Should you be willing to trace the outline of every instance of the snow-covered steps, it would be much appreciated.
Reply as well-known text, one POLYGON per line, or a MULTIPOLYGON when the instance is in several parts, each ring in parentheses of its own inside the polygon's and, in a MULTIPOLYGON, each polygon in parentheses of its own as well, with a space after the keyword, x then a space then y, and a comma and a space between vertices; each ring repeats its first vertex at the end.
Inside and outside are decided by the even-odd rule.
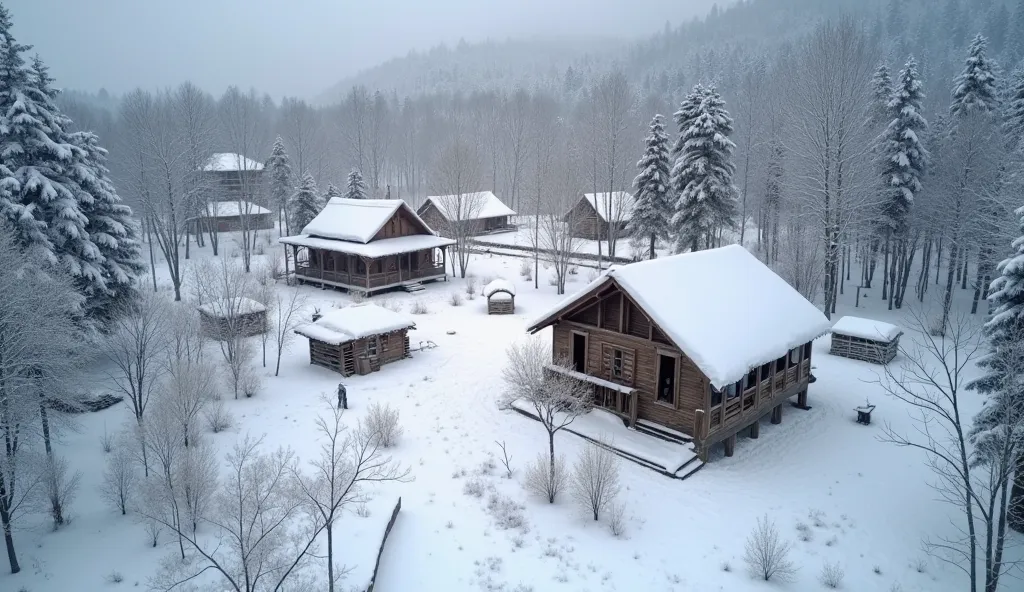
POLYGON ((403 285, 404 290, 409 293, 414 293, 424 291, 425 287, 421 283, 417 282, 411 282, 403 285))
POLYGON ((635 424, 634 429, 639 432, 667 441, 683 445, 692 443, 692 438, 678 431, 654 423, 643 419, 638 419, 635 424))

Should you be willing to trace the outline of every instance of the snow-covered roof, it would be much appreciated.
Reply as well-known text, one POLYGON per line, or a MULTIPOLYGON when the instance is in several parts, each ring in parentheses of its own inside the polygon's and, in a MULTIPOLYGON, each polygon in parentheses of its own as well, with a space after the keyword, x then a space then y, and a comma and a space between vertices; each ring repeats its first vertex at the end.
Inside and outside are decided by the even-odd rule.
POLYGON ((207 171, 223 172, 227 171, 259 171, 263 169, 263 164, 257 161, 236 153, 213 153, 202 170, 207 171))
POLYGON ((617 191, 610 193, 606 192, 602 193, 587 193, 583 196, 595 210, 602 221, 609 222, 609 216, 613 222, 624 222, 630 219, 635 203, 635 199, 633 195, 628 192, 622 191, 617 191))
POLYGON ((302 229, 302 234, 324 238, 361 243, 368 243, 397 211, 404 208, 409 215, 420 223, 425 228, 430 229, 402 199, 352 199, 333 196, 319 214, 302 229))
POLYGON ((243 213, 247 215, 271 214, 270 210, 256 204, 242 200, 236 201, 217 201, 208 203, 206 209, 208 217, 235 217, 243 213))
POLYGON ((262 312, 266 310, 264 305, 254 300, 243 297, 237 297, 228 299, 215 300, 197 307, 200 312, 209 316, 220 318, 224 318, 239 315, 262 312))
POLYGON ((529 330, 534 332, 549 324, 563 311, 584 296, 600 289, 605 284, 616 282, 708 378, 716 388, 722 388, 740 379, 752 368, 782 356, 791 349, 829 332, 830 323, 818 309, 739 244, 725 247, 629 264, 609 271, 532 323, 529 330))
POLYGON ((887 323, 870 319, 850 316, 843 316, 832 327, 832 333, 837 333, 848 336, 877 341, 892 341, 903 332, 898 326, 887 323))
POLYGON ((308 338, 334 345, 345 343, 367 337, 415 327, 415 323, 403 314, 369 303, 351 304, 346 308, 330 310, 315 322, 302 325, 296 328, 295 332, 308 338))
POLYGON ((507 280, 498 278, 492 281, 483 288, 483 295, 485 298, 489 298, 496 292, 506 292, 514 296, 516 293, 514 284, 507 280))
POLYGON ((491 191, 484 191, 460 195, 430 196, 426 199, 435 206, 444 217, 450 221, 457 220, 461 221, 482 219, 507 216, 515 216, 516 212, 506 205, 491 191))
POLYGON ((304 234, 296 236, 279 238, 280 243, 326 250, 371 258, 376 258, 434 248, 442 247, 455 244, 454 240, 434 235, 412 235, 379 240, 367 243, 355 242, 315 237, 304 234))

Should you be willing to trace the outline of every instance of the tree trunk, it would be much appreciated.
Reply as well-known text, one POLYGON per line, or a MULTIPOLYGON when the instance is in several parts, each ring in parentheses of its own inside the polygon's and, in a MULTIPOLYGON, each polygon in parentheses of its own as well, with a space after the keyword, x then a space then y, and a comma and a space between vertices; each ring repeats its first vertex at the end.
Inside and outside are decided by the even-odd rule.
POLYGON ((335 583, 333 559, 333 520, 328 520, 325 526, 327 539, 327 551, 328 573, 328 592, 335 592, 335 583))
POLYGON ((877 254, 879 249, 880 243, 876 238, 871 241, 870 254, 868 262, 868 272, 867 272, 865 288, 870 289, 873 281, 877 262, 877 254))
POLYGON ((656 254, 656 235, 652 234, 650 240, 649 259, 655 259, 657 255, 656 254))
POLYGON ((555 464, 554 437, 555 433, 549 431, 549 485, 548 489, 549 495, 549 503, 553 504, 555 500, 555 493, 553 485, 555 482, 555 464))
POLYGON ((889 299, 890 274, 890 240, 888 236, 886 236, 883 253, 883 282, 881 299, 885 301, 889 299))
POLYGON ((12 493, 7 491, 6 482, 6 476, 0 471, 0 525, 2 525, 10 568, 12 574, 19 573, 21 569, 17 557, 12 534, 11 516, 7 501, 12 493))
POLYGON ((144 226, 146 230, 146 238, 148 246, 153 288, 154 293, 158 291, 155 267, 155 259, 152 241, 152 236, 150 230, 150 226, 147 222, 148 218, 144 219, 144 226))
POLYGON ((1011 529, 1020 533, 1024 533, 1024 452, 1018 456, 1018 457, 1011 488, 1008 515, 1008 524, 1011 529))
POLYGON ((937 328, 941 335, 945 335, 951 307, 953 290, 955 285, 955 275, 960 266, 955 256, 957 252, 955 245, 951 245, 949 252, 949 261, 948 265, 946 287, 943 299, 942 314, 940 326, 937 328))
POLYGON ((961 289, 967 289, 967 282, 969 266, 969 254, 967 249, 965 247, 963 254, 963 267, 961 275, 960 273, 961 289))

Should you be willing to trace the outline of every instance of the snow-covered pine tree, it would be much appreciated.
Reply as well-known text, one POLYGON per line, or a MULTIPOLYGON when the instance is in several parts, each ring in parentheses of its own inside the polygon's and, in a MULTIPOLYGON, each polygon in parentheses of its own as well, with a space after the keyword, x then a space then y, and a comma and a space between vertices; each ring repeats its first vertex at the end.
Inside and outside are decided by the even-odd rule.
POLYGON ((278 135, 274 143, 271 156, 265 163, 265 170, 270 178, 270 194, 271 202, 278 211, 279 215, 279 228, 290 234, 290 227, 287 220, 289 201, 293 191, 294 183, 289 158, 285 148, 283 139, 278 135))
POLYGON ((365 199, 368 197, 366 184, 363 179, 362 173, 357 169, 353 169, 348 176, 346 186, 345 197, 351 199, 365 199))
POLYGON ((871 114, 873 123, 881 130, 884 130, 890 120, 889 115, 888 104, 891 98, 892 92, 892 82, 889 67, 883 63, 877 68, 871 82, 873 91, 873 106, 871 114))
POLYGON ((323 209, 324 201, 320 195, 314 178, 308 172, 303 178, 301 184, 292 196, 290 202, 290 222, 299 233, 323 209))
POLYGON ((970 45, 964 69, 954 80, 953 98, 950 110, 952 116, 961 119, 975 113, 992 113, 998 108, 999 102, 998 88, 995 72, 996 65, 987 57, 987 39, 979 33, 970 45))
POLYGON ((881 136, 880 143, 882 190, 879 222, 891 248, 892 259, 888 272, 888 283, 890 291, 889 308, 901 305, 902 297, 903 274, 908 272, 912 257, 907 248, 907 236, 909 232, 910 213, 915 197, 921 191, 921 183, 928 161, 928 154, 921 141, 922 137, 927 131, 927 122, 921 114, 924 95, 916 61, 912 56, 901 71, 887 104, 890 122, 881 136))
POLYGON ((340 190, 333 183, 329 183, 324 195, 325 201, 329 201, 331 198, 338 197, 344 197, 340 190))
POLYGON ((636 191, 636 202, 626 229, 628 234, 641 244, 649 242, 648 259, 655 259, 657 238, 666 239, 668 234, 668 221, 672 213, 672 207, 668 196, 670 180, 670 169, 668 139, 661 121, 661 115, 655 115, 650 125, 650 132, 646 140, 646 150, 637 165, 640 172, 632 183, 636 191))
POLYGON ((989 300, 993 306, 991 317, 983 327, 990 352, 977 364, 985 373, 967 386, 988 396, 984 409, 975 417, 972 435, 978 455, 987 462, 997 462, 1007 437, 1015 438, 1016 452, 1016 470, 1010 497, 1009 526, 1019 532, 1024 532, 1024 344, 1024 251, 1024 206, 1015 212, 1020 219, 1021 236, 1012 243, 1013 254, 998 265, 996 270, 1001 274, 991 283, 989 300))
POLYGON ((732 181, 735 168, 731 158, 735 145, 729 138, 733 130, 732 121, 718 92, 712 87, 706 88, 698 84, 677 114, 677 122, 688 123, 677 143, 679 150, 671 175, 672 189, 678 196, 672 223, 679 233, 677 247, 688 247, 692 250, 698 250, 703 242, 704 248, 712 248, 715 243, 715 232, 722 227, 733 227, 736 213, 736 191, 732 181))
POLYGON ((1011 75, 1008 85, 1004 116, 1003 133, 1010 150, 1017 150, 1022 146, 1024 138, 1024 64, 1017 66, 1011 75))

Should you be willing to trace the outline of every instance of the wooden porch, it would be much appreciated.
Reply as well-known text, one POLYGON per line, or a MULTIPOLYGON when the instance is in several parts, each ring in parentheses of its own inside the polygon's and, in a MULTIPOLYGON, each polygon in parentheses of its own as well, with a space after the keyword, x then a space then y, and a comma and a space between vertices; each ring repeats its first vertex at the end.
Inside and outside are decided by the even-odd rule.
POLYGON ((446 280, 445 263, 445 250, 441 249, 441 261, 435 259, 434 249, 430 249, 375 258, 298 246, 292 246, 296 280, 302 282, 320 284, 322 288, 328 285, 352 291, 374 292, 418 282, 446 280))

